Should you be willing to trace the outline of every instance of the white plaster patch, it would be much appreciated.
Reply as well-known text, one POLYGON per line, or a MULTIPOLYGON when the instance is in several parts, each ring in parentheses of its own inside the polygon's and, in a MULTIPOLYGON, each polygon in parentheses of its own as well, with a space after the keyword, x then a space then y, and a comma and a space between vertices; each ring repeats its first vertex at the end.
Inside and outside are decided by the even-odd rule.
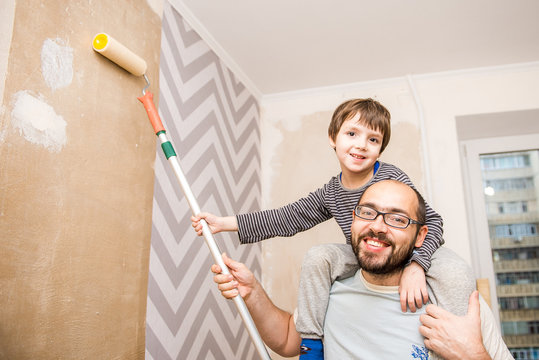
POLYGON ((66 87, 72 83, 73 75, 73 49, 65 44, 63 40, 59 38, 55 39, 46 39, 42 45, 41 54, 41 68, 44 79, 47 85, 53 90, 66 87))
POLYGON ((56 114, 53 108, 44 101, 33 96, 26 90, 23 90, 16 93, 13 97, 14 106, 11 115, 13 125, 26 140, 35 144, 44 146, 48 150, 52 152, 59 152, 66 143, 66 123, 62 116, 56 114))
POLYGON ((276 119, 276 123, 277 123, 281 124, 285 131, 293 132, 296 131, 300 129, 302 125, 302 121, 301 117, 290 117, 286 118, 282 118, 276 119))

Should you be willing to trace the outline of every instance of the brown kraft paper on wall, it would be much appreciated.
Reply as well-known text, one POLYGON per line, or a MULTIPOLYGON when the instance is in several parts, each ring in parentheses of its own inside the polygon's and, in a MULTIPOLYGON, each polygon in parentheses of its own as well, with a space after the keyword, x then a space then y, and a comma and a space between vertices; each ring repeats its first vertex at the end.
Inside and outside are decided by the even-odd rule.
POLYGON ((0 123, 0 311, 0 358, 131 359, 144 359, 145 321, 155 155, 155 138, 143 107, 137 99, 145 83, 143 77, 135 77, 92 50, 92 38, 97 33, 105 31, 143 58, 149 64, 147 73, 157 103, 161 21, 145 1, 113 2, 101 0, 87 1, 30 1, 16 1, 13 32, 0 123))

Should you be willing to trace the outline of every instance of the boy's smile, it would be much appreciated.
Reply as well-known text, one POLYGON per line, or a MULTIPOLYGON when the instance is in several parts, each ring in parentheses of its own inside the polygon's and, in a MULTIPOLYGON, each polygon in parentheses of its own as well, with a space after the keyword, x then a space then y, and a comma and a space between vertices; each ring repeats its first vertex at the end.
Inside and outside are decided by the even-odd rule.
POLYGON ((383 135, 380 131, 374 130, 358 122, 361 114, 357 113, 356 115, 343 122, 334 142, 330 137, 330 144, 335 150, 342 172, 342 181, 345 186, 351 188, 357 188, 367 183, 373 175, 373 169, 380 153, 383 135))

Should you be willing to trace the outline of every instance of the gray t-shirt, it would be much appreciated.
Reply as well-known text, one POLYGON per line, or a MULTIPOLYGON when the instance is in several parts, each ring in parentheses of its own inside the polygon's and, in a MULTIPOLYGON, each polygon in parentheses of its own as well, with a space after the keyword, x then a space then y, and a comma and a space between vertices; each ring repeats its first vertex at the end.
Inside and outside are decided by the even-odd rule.
POLYGON ((324 325, 324 347, 325 359, 329 360, 356 359, 429 359, 428 349, 424 346, 424 339, 418 331, 420 325, 419 316, 424 313, 425 306, 414 313, 410 312, 402 313, 398 291, 398 286, 380 286, 371 284, 365 281, 360 269, 354 276, 343 280, 336 280, 331 289, 330 298, 324 325))

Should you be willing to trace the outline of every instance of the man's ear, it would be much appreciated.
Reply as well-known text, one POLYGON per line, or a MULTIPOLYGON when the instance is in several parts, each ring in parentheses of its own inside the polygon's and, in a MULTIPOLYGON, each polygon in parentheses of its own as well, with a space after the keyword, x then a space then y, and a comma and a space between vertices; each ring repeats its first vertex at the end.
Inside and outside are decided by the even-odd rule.
POLYGON ((417 234, 416 238, 415 247, 417 248, 421 247, 428 232, 428 228, 426 225, 422 225, 417 234))

